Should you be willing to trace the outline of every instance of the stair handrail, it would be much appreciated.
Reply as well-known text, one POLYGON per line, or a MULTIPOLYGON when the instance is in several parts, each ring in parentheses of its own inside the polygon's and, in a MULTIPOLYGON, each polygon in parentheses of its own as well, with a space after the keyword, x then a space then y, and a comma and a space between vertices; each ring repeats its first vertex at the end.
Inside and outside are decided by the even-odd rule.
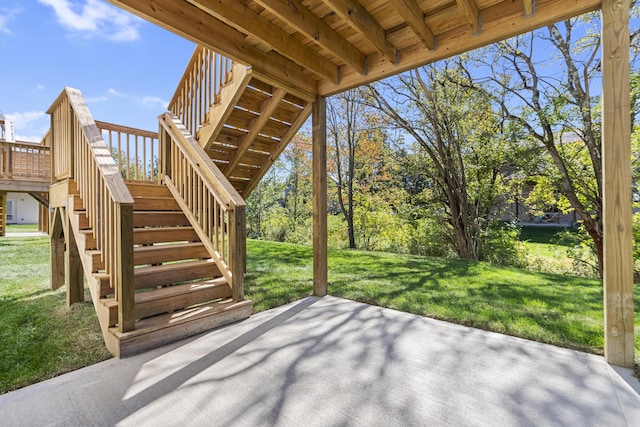
POLYGON ((118 305, 118 328, 120 332, 132 331, 135 325, 134 310, 133 237, 133 199, 107 146, 94 120, 80 91, 66 86, 47 112, 51 117, 51 147, 53 183, 67 179, 75 180, 78 191, 96 241, 97 249, 101 251, 106 273, 110 275, 118 305))
POLYGON ((240 301, 244 299, 243 279, 246 260, 246 203, 186 128, 177 116, 171 113, 165 113, 159 117, 160 129, 159 135, 161 148, 160 173, 161 179, 170 190, 221 272, 231 287, 234 301, 240 301))
POLYGON ((221 90, 231 79, 231 72, 235 63, 232 59, 226 57, 202 45, 197 45, 178 85, 174 95, 169 103, 168 108, 186 127, 192 135, 197 136, 201 126, 206 123, 207 115, 212 105, 218 102, 217 98, 221 90))

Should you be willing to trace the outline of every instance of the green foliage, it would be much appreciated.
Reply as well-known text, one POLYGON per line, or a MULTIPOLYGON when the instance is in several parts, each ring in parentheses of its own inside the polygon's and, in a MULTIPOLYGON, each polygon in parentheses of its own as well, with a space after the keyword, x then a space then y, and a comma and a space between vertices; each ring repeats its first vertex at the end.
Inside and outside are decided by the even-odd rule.
POLYGON ((480 255, 480 259, 495 264, 512 267, 523 268, 527 267, 527 262, 525 254, 525 249, 519 239, 520 229, 516 224, 499 221, 493 221, 485 231, 484 242, 480 255))
POLYGON ((588 234, 584 226, 580 226, 577 231, 571 231, 565 230, 559 233, 557 243, 567 247, 567 256, 572 262, 572 274, 583 277, 595 278, 599 276, 598 269, 598 265, 596 253, 593 241, 588 234))

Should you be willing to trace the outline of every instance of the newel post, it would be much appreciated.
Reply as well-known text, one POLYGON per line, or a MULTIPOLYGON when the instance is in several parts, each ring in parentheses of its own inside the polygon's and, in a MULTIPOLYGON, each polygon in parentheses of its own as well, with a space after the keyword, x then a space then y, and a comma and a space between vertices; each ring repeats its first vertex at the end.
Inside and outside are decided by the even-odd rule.
POLYGON ((235 206, 231 220, 232 222, 229 232, 229 237, 231 253, 229 259, 231 263, 232 287, 232 297, 234 302, 239 302, 244 300, 244 277, 246 261, 246 219, 245 206, 235 206))
POLYGON ((634 362, 634 322, 632 232, 632 214, 630 120, 629 11, 630 0, 603 0, 602 5, 602 168, 603 194, 604 251, 603 274, 605 347, 605 357, 608 363, 632 369, 634 362))
POLYGON ((134 274, 133 249, 133 205, 115 204, 115 211, 116 258, 116 269, 115 273, 116 281, 116 293, 118 301, 118 331, 123 332, 132 331, 135 327, 134 274))

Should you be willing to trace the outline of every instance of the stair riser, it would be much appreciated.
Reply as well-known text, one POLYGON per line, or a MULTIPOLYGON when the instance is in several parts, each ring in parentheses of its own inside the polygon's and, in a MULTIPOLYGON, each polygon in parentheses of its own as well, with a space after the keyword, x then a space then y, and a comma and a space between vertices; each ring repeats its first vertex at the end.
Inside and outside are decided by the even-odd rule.
POLYGON ((110 352, 119 357, 127 357, 144 351, 216 328, 246 319, 251 315, 251 305, 249 301, 244 301, 231 308, 207 316, 197 317, 190 321, 180 322, 161 329, 151 330, 146 333, 142 333, 120 336, 112 329, 110 329, 111 336, 107 340, 107 346, 110 352))
POLYGON ((159 213, 155 212, 134 212, 134 228, 147 227, 176 226, 190 226, 189 222, 186 217, 182 212, 163 212, 159 213))
POLYGON ((138 229, 134 230, 134 244, 138 245, 162 243, 175 242, 195 242, 200 240, 196 232, 190 227, 186 227, 178 229, 161 229, 163 228, 155 229, 151 228, 147 229, 138 229))
POLYGON ((182 247, 182 245, 168 245, 160 247, 157 250, 147 251, 147 247, 134 248, 134 265, 138 266, 143 265, 148 265, 159 264, 167 262, 196 259, 203 259, 211 257, 203 244, 196 246, 182 247), (172 246, 177 246, 174 248, 170 247, 172 246), (145 251, 140 250, 145 248, 145 251))
POLYGON ((180 208, 175 199, 171 198, 162 198, 140 197, 134 197, 134 210, 143 211, 180 211, 180 208))
POLYGON ((172 284, 191 280, 220 277, 222 275, 216 265, 212 262, 204 266, 187 268, 183 270, 178 270, 167 272, 158 272, 152 271, 147 274, 142 275, 136 274, 135 279, 135 288, 136 290, 172 284))

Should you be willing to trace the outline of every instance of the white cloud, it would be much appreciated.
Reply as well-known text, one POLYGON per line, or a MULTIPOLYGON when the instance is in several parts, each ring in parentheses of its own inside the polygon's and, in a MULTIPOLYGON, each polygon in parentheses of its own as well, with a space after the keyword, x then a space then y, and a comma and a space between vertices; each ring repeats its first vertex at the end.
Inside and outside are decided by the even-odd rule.
POLYGON ((65 28, 75 33, 89 37, 96 36, 103 37, 115 41, 132 41, 139 38, 138 27, 141 21, 140 19, 100 0, 73 1, 69 0, 37 0, 42 4, 53 8, 60 24, 65 28))
POLYGON ((13 122, 16 130, 29 130, 33 126, 39 123, 41 124, 44 119, 48 117, 46 113, 42 111, 32 111, 28 112, 18 112, 5 115, 7 119, 13 122))
POLYGON ((45 87, 43 84, 37 84, 33 89, 32 91, 35 92, 40 92, 44 91, 45 87))
POLYGON ((166 110, 168 107, 169 102, 160 98, 161 97, 151 96, 146 96, 142 97, 141 102, 146 106, 156 108, 162 108, 160 109, 166 110))
POLYGON ((8 25, 10 23, 20 11, 19 9, 12 9, 0 8, 0 33, 9 34, 13 34, 8 25))
POLYGON ((14 127, 16 132, 15 136, 17 141, 40 142, 43 137, 50 126, 49 116, 44 111, 30 111, 28 112, 17 112, 9 114, 5 114, 6 118, 14 123, 14 127))
POLYGON ((112 88, 109 88, 107 92, 112 95, 114 95, 120 97, 125 96, 116 90, 112 88))

